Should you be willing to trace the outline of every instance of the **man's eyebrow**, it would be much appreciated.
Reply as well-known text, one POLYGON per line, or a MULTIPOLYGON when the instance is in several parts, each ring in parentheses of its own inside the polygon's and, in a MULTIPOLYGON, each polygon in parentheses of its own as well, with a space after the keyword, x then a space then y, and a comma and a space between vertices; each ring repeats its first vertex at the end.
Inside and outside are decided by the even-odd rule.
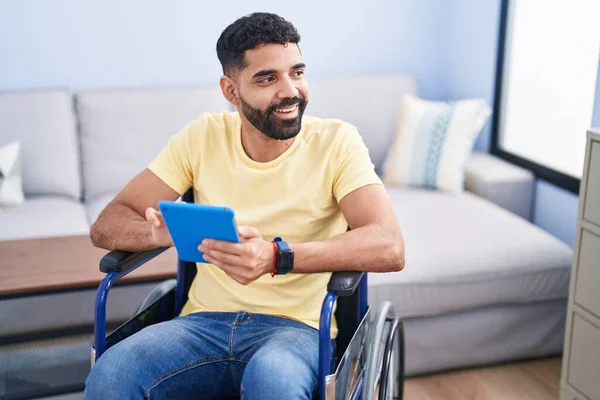
POLYGON ((276 73, 276 70, 272 69, 268 69, 270 70, 261 70, 254 74, 252 78, 262 77, 263 76, 270 75, 276 73))
MULTIPOLYGON (((261 70, 254 74, 252 78, 256 78, 274 74, 277 72, 275 69, 270 69, 266 70, 261 70)), ((304 68, 306 67, 305 63, 298 63, 291 67, 292 70, 304 68)))

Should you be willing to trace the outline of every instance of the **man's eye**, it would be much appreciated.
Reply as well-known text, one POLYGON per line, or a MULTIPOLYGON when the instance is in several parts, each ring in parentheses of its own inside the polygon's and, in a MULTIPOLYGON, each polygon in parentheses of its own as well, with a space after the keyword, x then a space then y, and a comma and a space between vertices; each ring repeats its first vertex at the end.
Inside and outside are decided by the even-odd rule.
POLYGON ((298 70, 300 71, 295 71, 294 74, 296 76, 300 76, 304 75, 304 71, 302 70, 298 70))
POLYGON ((272 77, 266 77, 259 81, 261 83, 268 83, 273 81, 275 79, 272 77))

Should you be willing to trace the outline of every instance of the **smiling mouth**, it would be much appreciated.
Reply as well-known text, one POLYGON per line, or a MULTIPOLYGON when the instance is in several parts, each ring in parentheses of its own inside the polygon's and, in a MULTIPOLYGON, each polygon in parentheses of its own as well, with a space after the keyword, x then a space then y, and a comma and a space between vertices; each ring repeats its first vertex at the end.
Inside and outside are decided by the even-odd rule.
POLYGON ((276 113, 282 115, 288 115, 294 113, 298 108, 298 104, 294 104, 294 105, 286 107, 283 107, 276 109, 275 110, 276 113))

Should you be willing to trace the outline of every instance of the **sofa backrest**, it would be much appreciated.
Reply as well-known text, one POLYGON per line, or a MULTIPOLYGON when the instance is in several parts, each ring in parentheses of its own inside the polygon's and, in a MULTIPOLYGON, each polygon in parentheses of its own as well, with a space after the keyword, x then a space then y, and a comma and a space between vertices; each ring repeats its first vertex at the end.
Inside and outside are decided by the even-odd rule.
MULTIPOLYGON (((43 90, 0 93, 0 146, 18 138, 22 144, 21 168, 23 177, 23 187, 26 195, 62 195, 77 199, 89 200, 105 194, 114 194, 149 163, 165 145, 170 137, 204 112, 219 112, 232 109, 215 83, 209 87, 183 87, 83 91, 75 94, 75 110, 73 106, 73 96, 68 90, 43 90), (77 121, 79 125, 79 142, 77 135, 77 121)), ((400 103, 406 93, 417 94, 416 82, 412 77, 405 75, 367 75, 321 80, 310 80, 310 97, 306 114, 326 118, 339 118, 355 125, 363 137, 376 168, 380 172, 386 152, 392 142, 400 103)))
POLYGON ((403 98, 407 94, 418 95, 416 81, 410 75, 397 75, 374 75, 354 76, 318 81, 309 81, 309 100, 305 113, 316 117, 335 118, 343 120, 356 126, 369 150, 372 161, 380 173, 387 149, 391 146, 396 128, 399 108, 403 98))
POLYGON ((56 89, 54 90, 38 90, 0 93, 0 146, 18 139, 21 143, 20 160, 23 189, 26 196, 47 195, 55 195, 64 196, 78 200, 81 192, 80 160, 71 92, 64 90, 56 89))
POLYGON ((208 88, 169 88, 86 91, 76 93, 76 106, 79 119, 83 169, 84 199, 89 200, 100 195, 116 193, 126 185, 128 181, 148 165, 165 145, 170 137, 204 112, 220 112, 229 109, 229 105, 216 84, 208 88))

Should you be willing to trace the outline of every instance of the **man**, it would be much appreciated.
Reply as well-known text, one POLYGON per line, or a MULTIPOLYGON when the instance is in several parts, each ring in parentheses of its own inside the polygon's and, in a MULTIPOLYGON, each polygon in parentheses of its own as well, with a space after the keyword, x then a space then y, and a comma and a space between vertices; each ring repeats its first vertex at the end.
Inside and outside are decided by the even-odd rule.
MULTIPOLYGON (((131 180, 101 214, 90 231, 96 247, 134 251, 173 245, 156 203, 162 199, 175 200, 190 187, 194 188, 196 202, 233 207, 242 243, 237 244, 208 240, 198 246, 210 264, 198 264, 198 272, 180 317, 147 328, 109 349, 98 361, 87 379, 86 399, 196 398, 299 399, 310 399, 317 387, 319 312, 331 271, 349 270, 380 272, 401 270, 404 265, 404 243, 391 203, 375 171, 360 135, 353 126, 343 121, 302 117, 308 101, 308 87, 299 45, 300 37, 291 23, 274 14, 256 13, 239 19, 224 30, 217 42, 217 52, 224 74, 219 80, 223 95, 239 111, 202 115, 174 136, 147 169, 131 180), (293 264, 276 260, 283 244, 272 240, 278 236, 294 251, 293 264)), ((332 336, 338 334, 334 320, 332 336)))

